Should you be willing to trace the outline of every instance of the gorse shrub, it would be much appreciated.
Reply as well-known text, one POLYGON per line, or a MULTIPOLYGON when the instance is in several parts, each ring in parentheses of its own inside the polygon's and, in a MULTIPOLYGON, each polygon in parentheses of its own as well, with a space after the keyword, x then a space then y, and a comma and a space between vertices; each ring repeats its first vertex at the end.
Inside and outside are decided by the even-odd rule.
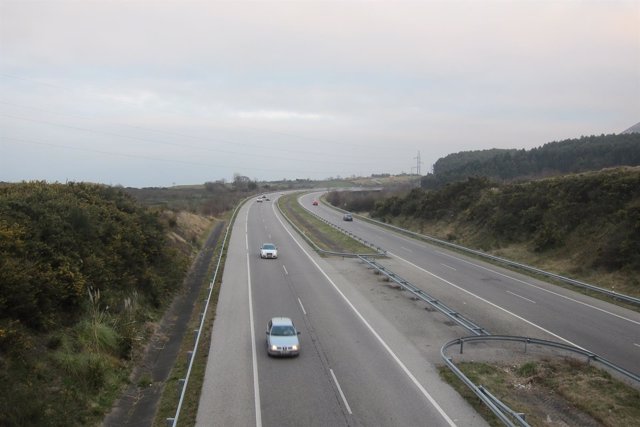
POLYGON ((116 188, 86 184, 49 184, 42 182, 0 185, 0 412, 2 425, 40 425, 45 426, 92 425, 101 417, 128 376, 127 363, 147 321, 152 320, 180 287, 189 259, 172 248, 167 238, 168 226, 156 212, 143 208, 130 196, 116 188))

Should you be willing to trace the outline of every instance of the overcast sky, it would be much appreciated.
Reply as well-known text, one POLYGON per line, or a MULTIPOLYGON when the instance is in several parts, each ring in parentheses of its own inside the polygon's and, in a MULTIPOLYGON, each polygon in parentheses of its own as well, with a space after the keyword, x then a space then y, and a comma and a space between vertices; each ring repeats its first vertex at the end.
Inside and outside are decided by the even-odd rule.
POLYGON ((374 173, 416 173, 418 151, 424 175, 438 158, 461 151, 496 148, 529 149, 553 141, 586 135, 618 133, 640 121, 640 1, 295 1, 236 1, 0 0, 0 181, 45 180, 52 182, 83 181, 138 187, 196 184, 223 179, 230 181, 235 173, 259 180, 368 176, 374 173))

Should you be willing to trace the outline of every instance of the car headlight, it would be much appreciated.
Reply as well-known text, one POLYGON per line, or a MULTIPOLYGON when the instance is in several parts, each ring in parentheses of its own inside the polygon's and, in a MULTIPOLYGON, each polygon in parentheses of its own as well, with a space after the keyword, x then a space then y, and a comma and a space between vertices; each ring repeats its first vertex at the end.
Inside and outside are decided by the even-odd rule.
POLYGON ((271 348, 272 351, 277 351, 278 349, 277 345, 272 345, 271 348))
POLYGON ((297 351, 298 349, 298 345, 293 345, 292 348, 293 351, 297 351))

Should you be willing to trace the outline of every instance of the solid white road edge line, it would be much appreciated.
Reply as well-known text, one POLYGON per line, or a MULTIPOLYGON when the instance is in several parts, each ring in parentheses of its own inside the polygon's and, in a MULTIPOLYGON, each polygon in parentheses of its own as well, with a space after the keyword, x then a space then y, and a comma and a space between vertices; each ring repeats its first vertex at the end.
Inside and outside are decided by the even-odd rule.
POLYGON ((520 320, 545 332, 571 345, 584 350, 587 350, 570 341, 518 315, 471 292, 421 267, 390 252, 387 252, 387 254, 396 258, 430 275, 435 278, 440 280, 459 290, 468 294, 502 311, 515 317, 520 320))
POLYGON ((543 291, 551 294, 596 310, 635 324, 640 325, 640 322, 635 321, 631 319, 616 314, 589 304, 555 292, 533 284, 499 272, 463 259, 454 256, 443 252, 437 252, 444 255, 458 260, 474 266, 491 272, 496 274, 526 285, 543 291))
POLYGON ((333 370, 330 367, 330 372, 335 383, 341 397, 344 403, 349 414, 352 415, 352 412, 350 407, 343 392, 339 383, 335 375, 333 370))
POLYGON ((259 387, 257 359, 257 355, 255 343, 255 334, 252 299, 250 262, 250 257, 248 241, 248 218, 249 210, 248 208, 245 220, 246 253, 248 294, 249 302, 249 314, 250 330, 252 350, 253 379, 254 395, 254 400, 256 423, 256 427, 262 427, 261 412, 261 405, 259 387))
POLYGON ((450 426, 456 426, 453 420, 449 417, 435 400, 422 385, 406 366, 398 357, 389 346, 368 322, 338 287, 317 263, 284 224, 282 220, 273 206, 274 213, 286 232, 289 234, 302 251, 315 266, 357 316, 364 324, 407 376, 450 426))

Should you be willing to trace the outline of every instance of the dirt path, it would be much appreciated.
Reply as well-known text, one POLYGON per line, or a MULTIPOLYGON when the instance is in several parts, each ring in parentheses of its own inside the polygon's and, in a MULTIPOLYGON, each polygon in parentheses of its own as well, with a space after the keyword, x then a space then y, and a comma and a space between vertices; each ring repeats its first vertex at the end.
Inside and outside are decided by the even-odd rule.
POLYGON ((206 243, 193 263, 184 284, 183 291, 176 297, 163 317, 157 330, 151 339, 140 365, 134 369, 131 378, 131 384, 116 403, 103 422, 103 426, 107 427, 124 426, 152 426, 159 401, 166 381, 173 367, 195 303, 206 277, 211 260, 225 224, 221 222, 214 227, 209 236, 206 243), (142 378, 149 378, 153 381, 150 385, 140 384, 142 378))

